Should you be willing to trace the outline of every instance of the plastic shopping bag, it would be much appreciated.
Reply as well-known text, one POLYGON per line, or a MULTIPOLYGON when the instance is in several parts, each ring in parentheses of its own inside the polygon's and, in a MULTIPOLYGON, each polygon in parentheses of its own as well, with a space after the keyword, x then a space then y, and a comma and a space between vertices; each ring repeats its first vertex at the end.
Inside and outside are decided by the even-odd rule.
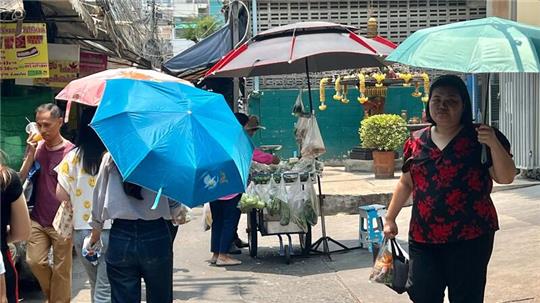
POLYGON ((304 90, 300 89, 294 105, 293 104, 292 115, 297 116, 298 116, 303 114, 305 109, 303 104, 302 97, 302 93, 303 91, 304 90))
POLYGON ((374 264, 369 280, 373 282, 385 284, 386 285, 395 291, 400 294, 406 291, 406 284, 408 277, 409 261, 408 256, 395 239, 389 239, 385 237, 374 264))
POLYGON ((211 212, 210 205, 209 203, 205 203, 203 207, 202 220, 202 225, 203 231, 206 231, 211 229, 212 223, 212 216, 211 212))
POLYGON ((325 147, 316 118, 313 114, 308 121, 308 126, 305 139, 302 144, 301 153, 302 157, 315 158, 325 153, 326 151, 325 147))
POLYGON ((296 180, 290 187, 288 193, 289 204, 290 210, 290 217, 291 221, 298 225, 304 232, 308 232, 308 223, 306 219, 305 211, 305 207, 304 207, 306 199, 306 194, 302 187, 299 175, 296 180))

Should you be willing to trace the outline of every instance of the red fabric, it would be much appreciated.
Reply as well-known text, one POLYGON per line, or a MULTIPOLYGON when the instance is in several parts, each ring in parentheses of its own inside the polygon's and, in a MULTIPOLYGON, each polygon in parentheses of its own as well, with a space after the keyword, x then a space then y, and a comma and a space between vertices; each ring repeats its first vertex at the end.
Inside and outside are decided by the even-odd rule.
POLYGON ((380 36, 377 36, 372 39, 372 40, 376 41, 394 49, 398 46, 391 41, 387 39, 380 36))
POLYGON ((42 143, 38 146, 35 159, 41 166, 37 180, 36 204, 31 213, 31 218, 42 226, 45 227, 50 227, 60 204, 60 202, 56 197, 57 174, 54 170, 59 164, 64 157, 74 146, 72 143, 66 140, 66 142, 63 147, 58 150, 52 151, 47 150, 44 143, 42 143))
MULTIPOLYGON (((481 145, 478 141, 474 127, 464 128, 455 136, 441 152, 431 139, 431 131, 429 127, 414 133, 413 137, 407 140, 404 147, 404 172, 410 172, 413 183, 413 205, 409 236, 411 240, 422 243, 439 244, 463 240, 470 240, 499 229, 496 210, 490 196, 493 183, 488 170, 492 163, 490 158, 486 164, 481 164, 481 145)), ((496 129, 497 138, 510 153, 510 145, 505 136, 496 129)))
POLYGON ((372 47, 358 35, 357 35, 352 32, 349 33, 349 37, 353 40, 357 42, 375 54, 377 54, 377 51, 372 47))
POLYGON ((15 264, 14 264, 12 255, 10 250, 8 249, 6 252, 6 256, 9 263, 10 264, 5 264, 5 266, 9 266, 12 268, 14 275, 15 278, 13 282, 15 283, 15 298, 17 303, 19 300, 18 277, 18 272, 17 272, 15 264))
POLYGON ((273 155, 262 151, 259 149, 255 148, 253 154, 253 158, 252 156, 253 161, 264 164, 272 164, 273 160, 273 155))

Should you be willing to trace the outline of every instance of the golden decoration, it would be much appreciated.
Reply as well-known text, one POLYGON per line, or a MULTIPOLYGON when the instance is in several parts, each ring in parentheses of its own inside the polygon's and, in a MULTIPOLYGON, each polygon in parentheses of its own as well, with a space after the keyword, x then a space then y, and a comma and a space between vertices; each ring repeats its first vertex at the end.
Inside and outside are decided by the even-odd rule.
POLYGON ((335 96, 334 94, 333 99, 337 101, 341 101, 342 97, 341 92, 341 86, 340 81, 341 83, 341 78, 339 75, 335 81, 334 85, 335 89, 335 96))
POLYGON ((383 81, 385 80, 386 76, 385 74, 379 72, 379 73, 374 74, 373 77, 376 81, 377 83, 374 85, 377 87, 382 87, 383 85, 383 81))
POLYGON ((79 188, 77 188, 75 194, 77 197, 81 196, 82 194, 82 190, 79 188))
POLYGON ((326 99, 325 92, 325 87, 329 80, 330 79, 325 77, 320 80, 319 95, 320 98, 319 99, 321 104, 319 106, 319 110, 323 111, 327 109, 327 107, 325 103, 326 99))
POLYGON ((412 80, 413 75, 409 73, 400 73, 399 72, 398 77, 404 81, 403 86, 405 87, 409 87, 411 85, 410 82, 411 78, 412 80))
POLYGON ((419 81, 415 82, 415 91, 411 94, 412 96, 417 98, 422 96, 422 94, 419 90, 420 83, 418 82, 419 81))
POLYGON ((83 203, 84 208, 88 208, 87 209, 91 208, 91 202, 89 200, 85 200, 83 203))
POLYGON ((357 100, 360 104, 364 104, 365 103, 369 100, 368 99, 365 95, 366 88, 365 81, 365 76, 363 73, 359 73, 358 75, 359 83, 359 90, 360 94, 357 100))
POLYGON ((87 222, 89 220, 90 216, 90 215, 86 213, 86 215, 85 213, 82 217, 85 222, 87 222))
POLYGON ((422 102, 426 103, 429 101, 429 97, 430 81, 428 74, 424 72, 424 73, 421 74, 422 79, 423 77, 424 83, 424 97, 421 98, 422 102))

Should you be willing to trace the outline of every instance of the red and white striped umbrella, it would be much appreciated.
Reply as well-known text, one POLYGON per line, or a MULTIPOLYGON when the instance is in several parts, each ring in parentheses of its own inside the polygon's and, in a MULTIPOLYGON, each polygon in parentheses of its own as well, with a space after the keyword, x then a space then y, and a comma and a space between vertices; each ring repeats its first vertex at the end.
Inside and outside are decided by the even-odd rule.
POLYGON ((353 32, 356 28, 327 22, 300 22, 265 31, 255 36, 245 43, 229 53, 206 73, 205 77, 243 77, 300 73, 369 67, 382 67, 384 58, 397 46, 383 38, 368 39, 353 32))

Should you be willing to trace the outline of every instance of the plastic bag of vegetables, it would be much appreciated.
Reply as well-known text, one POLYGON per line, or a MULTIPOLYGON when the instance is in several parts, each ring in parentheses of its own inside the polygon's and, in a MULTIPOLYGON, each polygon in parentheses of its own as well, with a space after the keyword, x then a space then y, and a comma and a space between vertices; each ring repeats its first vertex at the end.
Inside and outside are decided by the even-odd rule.
POLYGON ((271 178, 270 183, 270 187, 269 192, 270 200, 267 204, 266 208, 267 208, 269 214, 272 216, 278 215, 280 212, 281 206, 281 202, 278 196, 280 188, 274 178, 271 178))
POLYGON ((259 196, 256 191, 256 186, 254 182, 251 182, 246 190, 246 193, 242 195, 242 196, 238 205, 238 207, 242 212, 246 213, 250 211, 255 208, 256 209, 262 209, 265 207, 265 203, 259 196))
POLYGON ((304 211, 305 204, 306 198, 306 194, 303 189, 300 179, 300 176, 298 176, 296 181, 290 186, 288 193, 288 202, 290 209, 290 213, 291 221, 296 224, 306 233, 308 229, 308 223, 304 211))

